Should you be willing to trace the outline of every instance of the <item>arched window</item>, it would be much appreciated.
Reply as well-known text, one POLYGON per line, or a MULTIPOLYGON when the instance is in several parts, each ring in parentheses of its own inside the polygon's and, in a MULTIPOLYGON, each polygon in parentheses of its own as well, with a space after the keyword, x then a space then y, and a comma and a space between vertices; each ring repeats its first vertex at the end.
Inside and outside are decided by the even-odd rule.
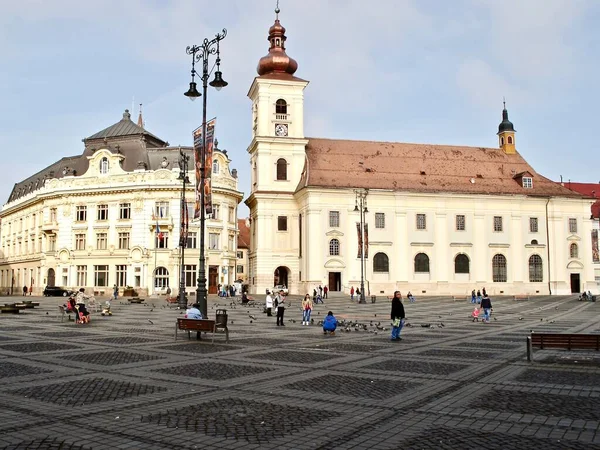
POLYGON ((389 260, 388 256, 384 253, 381 252, 374 255, 373 260, 373 272, 388 273, 389 271, 389 260))
POLYGON ((504 143, 504 137, 501 137, 501 144, 503 147, 504 143))
POLYGON ((154 284, 155 288, 165 288, 169 287, 169 274, 168 270, 164 267, 157 267, 155 271, 155 280, 154 284))
POLYGON ((101 174, 105 174, 108 173, 109 167, 109 162, 107 158, 105 157, 103 157, 100 162, 100 164, 99 169, 101 174))
POLYGON ((455 270, 454 270, 456 274, 468 274, 470 271, 470 264, 468 256, 464 254, 458 254, 455 258, 454 265, 455 263, 455 270))
POLYGON ((287 180, 287 162, 285 159, 281 158, 277 160, 277 180, 287 180))
POLYGON ((531 245, 538 245, 538 241, 535 239, 534 238, 531 242, 531 245))
POLYGON ((507 139, 508 144, 512 144, 513 143, 513 139, 512 136, 508 136, 507 139))
POLYGON ((276 102, 275 107, 276 105, 276 114, 287 114, 287 102, 283 99, 278 99, 276 102))
POLYGON ((538 255, 532 255, 529 259, 529 282, 543 282, 543 271, 542 258, 538 255))
POLYGON ((219 162, 216 160, 214 160, 212 166, 212 173, 216 175, 220 174, 219 173, 219 162))
POLYGON ((572 243, 570 246, 570 251, 569 249, 570 257, 571 258, 578 258, 578 246, 576 243, 572 243))
POLYGON ((493 282, 507 282, 507 264, 505 256, 500 254, 498 254, 493 257, 492 261, 493 277, 493 282))
POLYGON ((334 238, 330 240, 329 247, 329 255, 332 256, 339 256, 340 252, 340 244, 339 240, 334 238))
POLYGON ((414 269, 415 273, 428 273, 430 272, 429 265, 429 257, 424 253, 420 253, 415 256, 414 261, 414 269))

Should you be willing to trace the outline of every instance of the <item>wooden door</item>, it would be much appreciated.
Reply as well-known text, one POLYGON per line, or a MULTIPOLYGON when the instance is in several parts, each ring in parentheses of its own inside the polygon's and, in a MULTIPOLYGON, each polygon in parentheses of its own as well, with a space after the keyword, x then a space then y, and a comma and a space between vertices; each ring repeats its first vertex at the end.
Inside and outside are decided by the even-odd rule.
POLYGON ((218 266, 211 266, 213 265, 209 266, 208 277, 208 293, 211 294, 216 294, 217 292, 218 278, 218 266))

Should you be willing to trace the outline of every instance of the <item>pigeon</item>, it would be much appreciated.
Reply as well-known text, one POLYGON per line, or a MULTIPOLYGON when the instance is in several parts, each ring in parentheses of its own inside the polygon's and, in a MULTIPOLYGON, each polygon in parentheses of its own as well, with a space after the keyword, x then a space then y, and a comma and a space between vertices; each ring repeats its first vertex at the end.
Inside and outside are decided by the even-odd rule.
POLYGON ((425 328, 429 328, 430 326, 430 324, 421 324, 421 327, 425 328))
POLYGON ((146 320, 151 324, 155 324, 149 319, 146 320))
POLYGON ((250 319, 250 323, 253 323, 252 319, 251 321, 250 319))
POLYGON ((445 326, 444 324, 440 322, 440 326, 442 327, 446 327, 445 326))
POLYGON ((519 320, 523 320, 523 317, 519 317, 519 320))
POLYGON ((256 320, 256 317, 252 315, 249 315, 250 318, 254 320, 256 320))
POLYGON ((496 322, 497 318, 498 317, 493 317, 496 322))

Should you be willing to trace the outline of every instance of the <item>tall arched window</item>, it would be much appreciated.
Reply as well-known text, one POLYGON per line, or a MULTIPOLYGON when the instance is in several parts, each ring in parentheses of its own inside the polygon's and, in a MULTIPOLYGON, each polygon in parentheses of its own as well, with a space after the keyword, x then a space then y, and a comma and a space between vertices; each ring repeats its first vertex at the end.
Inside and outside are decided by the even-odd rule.
POLYGON ((281 158, 277 160, 277 180, 287 180, 287 162, 285 159, 281 158))
POLYGON ((168 270, 164 267, 157 267, 155 271, 155 280, 154 284, 155 288, 165 288, 169 287, 169 274, 168 270))
POLYGON ((542 258, 538 255, 532 255, 529 259, 529 282, 543 282, 543 271, 542 258))
POLYGON ((389 271, 389 260, 388 256, 384 253, 381 252, 374 255, 373 260, 373 272, 388 273, 389 271))
POLYGON ((108 173, 109 167, 109 162, 107 158, 105 157, 103 157, 100 162, 100 164, 99 169, 101 174, 105 174, 108 173))
POLYGON ((470 271, 470 264, 468 256, 464 254, 458 254, 455 258, 454 265, 455 263, 455 273, 458 274, 468 274, 470 271))
POLYGON ((212 166, 212 173, 216 175, 220 174, 219 173, 219 162, 216 160, 214 160, 212 166))
POLYGON ((275 107, 276 105, 276 114, 287 114, 287 102, 283 99, 278 99, 276 102, 275 107))
POLYGON ((511 136, 508 136, 507 140, 508 142, 508 144, 512 144, 513 142, 513 140, 511 136))
POLYGON ((493 278, 493 282, 507 282, 507 264, 505 256, 500 254, 496 254, 492 260, 493 278))
POLYGON ((330 240, 329 247, 329 255, 332 256, 338 256, 340 253, 340 244, 339 240, 334 238, 330 240))
POLYGON ((415 256, 414 261, 414 269, 415 273, 428 273, 430 272, 429 263, 429 257, 424 253, 420 253, 415 256))
POLYGON ((572 243, 570 246, 569 255, 570 253, 570 258, 578 258, 578 246, 576 243, 572 243))

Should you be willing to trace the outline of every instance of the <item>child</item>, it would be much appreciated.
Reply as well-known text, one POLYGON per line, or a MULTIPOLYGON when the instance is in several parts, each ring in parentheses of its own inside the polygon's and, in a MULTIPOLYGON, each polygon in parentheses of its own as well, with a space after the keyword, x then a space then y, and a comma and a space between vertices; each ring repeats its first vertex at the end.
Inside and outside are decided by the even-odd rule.
POLYGON ((325 335, 329 334, 331 335, 335 335, 335 330, 337 326, 337 321, 335 317, 333 315, 332 311, 329 311, 323 322, 323 331, 325 335))
POLYGON ((476 305, 472 313, 471 312, 472 322, 479 321, 479 315, 480 311, 478 307, 476 305))

